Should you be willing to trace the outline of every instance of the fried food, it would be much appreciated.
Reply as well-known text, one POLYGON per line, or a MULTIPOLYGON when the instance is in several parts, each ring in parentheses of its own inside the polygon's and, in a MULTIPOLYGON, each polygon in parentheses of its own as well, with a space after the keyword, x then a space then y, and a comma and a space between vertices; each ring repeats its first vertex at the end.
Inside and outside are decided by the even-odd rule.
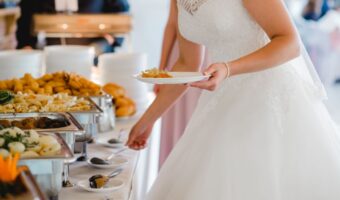
POLYGON ((118 85, 114 83, 107 83, 107 84, 103 86, 103 91, 106 92, 106 93, 111 95, 112 97, 116 99, 116 98, 125 97, 126 95, 126 91, 123 87, 118 85))
POLYGON ((68 121, 63 119, 53 119, 46 117, 40 117, 36 118, 30 117, 29 118, 25 118, 20 120, 7 120, 9 119, 4 120, 0 120, 0 125, 4 128, 16 127, 27 130, 34 129, 41 129, 60 128, 65 127, 70 125, 68 121))
POLYGON ((7 120, 0 120, 0 125, 4 128, 12 127, 11 126, 11 122, 7 120))
POLYGON ((149 69, 142 72, 141 73, 141 77, 146 78, 173 78, 173 76, 171 76, 167 71, 156 69, 158 68, 152 68, 154 69, 149 69))
POLYGON ((134 105, 128 105, 126 106, 125 106, 117 108, 116 112, 116 116, 119 117, 125 117, 130 116, 134 114, 136 110, 134 105))
POLYGON ((0 89, 9 90, 15 93, 19 93, 19 92, 31 94, 49 94, 47 95, 62 93, 66 93, 70 95, 77 96, 95 96, 102 95, 101 87, 100 86, 81 76, 76 74, 63 72, 57 72, 52 74, 46 74, 41 77, 36 79, 29 74, 25 74, 22 78, 18 79, 6 80, 0 81, 0 89))
POLYGON ((125 117, 132 116, 136 111, 136 107, 135 103, 131 98, 127 97, 126 90, 121 86, 114 83, 107 83, 107 84, 103 86, 103 91, 111 95, 115 104, 115 112, 117 117, 125 117))

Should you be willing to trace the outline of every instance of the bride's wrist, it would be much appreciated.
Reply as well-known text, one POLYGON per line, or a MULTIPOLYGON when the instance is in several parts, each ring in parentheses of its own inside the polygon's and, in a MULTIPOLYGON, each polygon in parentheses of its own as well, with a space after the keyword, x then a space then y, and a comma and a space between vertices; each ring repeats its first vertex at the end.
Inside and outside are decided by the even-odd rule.
POLYGON ((231 62, 224 62, 221 64, 223 64, 226 70, 225 80, 226 79, 227 79, 234 75, 234 72, 231 62))

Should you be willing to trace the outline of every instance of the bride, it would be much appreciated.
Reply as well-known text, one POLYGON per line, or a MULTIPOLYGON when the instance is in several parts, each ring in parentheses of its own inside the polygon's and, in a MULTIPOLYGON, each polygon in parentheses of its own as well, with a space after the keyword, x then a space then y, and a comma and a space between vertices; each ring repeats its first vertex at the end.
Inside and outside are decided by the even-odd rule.
MULTIPOLYGON (((293 24, 281 0, 177 0, 173 0, 171 14, 177 18, 179 34, 180 56, 172 71, 198 71, 206 48, 213 63, 204 73, 212 75, 209 80, 194 83, 189 86, 205 89, 201 97, 197 108, 183 136, 165 163, 147 199, 154 200, 340 200, 340 148, 337 131, 322 101, 325 95, 321 84, 311 66, 308 59, 301 54, 303 47, 293 24)), ((187 89, 188 85, 164 85, 153 103, 131 131, 127 144, 130 148, 138 150, 146 147, 146 143, 154 123, 187 89)))

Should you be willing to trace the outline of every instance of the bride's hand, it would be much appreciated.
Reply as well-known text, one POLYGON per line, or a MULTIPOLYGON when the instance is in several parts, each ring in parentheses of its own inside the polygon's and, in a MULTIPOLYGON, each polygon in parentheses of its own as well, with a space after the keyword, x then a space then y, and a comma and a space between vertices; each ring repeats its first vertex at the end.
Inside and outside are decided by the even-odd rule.
POLYGON ((145 148, 147 144, 147 141, 151 133, 153 125, 148 126, 150 127, 145 128, 139 123, 137 123, 132 129, 130 132, 128 140, 126 144, 129 148, 136 150, 140 150, 145 148))
POLYGON ((223 63, 215 63, 211 65, 204 71, 205 76, 206 75, 211 75, 211 77, 207 80, 191 83, 190 86, 195 87, 202 89, 207 89, 205 90, 213 91, 217 89, 220 84, 226 77, 228 73, 228 71, 225 64, 223 63))

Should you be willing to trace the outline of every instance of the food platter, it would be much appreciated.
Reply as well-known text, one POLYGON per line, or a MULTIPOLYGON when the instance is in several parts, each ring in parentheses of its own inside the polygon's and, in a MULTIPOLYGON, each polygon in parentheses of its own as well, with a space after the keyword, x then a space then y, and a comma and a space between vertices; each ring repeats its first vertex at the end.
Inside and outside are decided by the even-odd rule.
POLYGON ((173 77, 169 78, 143 78, 141 74, 133 75, 134 78, 138 80, 146 83, 155 84, 182 84, 191 83, 199 81, 201 81, 210 77, 210 75, 205 75, 200 72, 167 72, 173 77))
POLYGON ((106 192, 111 192, 119 189, 123 187, 124 186, 124 182, 122 180, 116 179, 112 179, 114 180, 110 180, 105 187, 101 188, 91 188, 89 185, 89 181, 87 180, 82 180, 77 183, 77 186, 81 189, 85 190, 89 192, 101 193, 106 192))
POLYGON ((53 132, 64 133, 69 132, 76 133, 74 132, 80 133, 84 131, 83 128, 78 122, 71 114, 67 113, 5 113, 7 114, 1 113, 0 116, 0 124, 1 126, 1 121, 6 120, 10 121, 9 122, 25 120, 26 119, 35 119, 37 120, 47 118, 52 120, 56 120, 63 121, 68 125, 63 127, 55 128, 36 128, 32 127, 28 128, 22 127, 18 127, 24 130, 30 129, 39 132, 53 132))
POLYGON ((60 152, 54 155, 43 156, 27 158, 22 158, 19 160, 23 161, 42 160, 59 160, 72 159, 73 157, 74 156, 72 151, 66 143, 62 137, 59 133, 50 133, 40 132, 39 135, 43 135, 50 136, 54 137, 58 142, 60 145, 61 147, 60 152))
POLYGON ((42 112, 86 112, 84 111, 91 112, 96 111, 97 107, 90 98, 71 96, 70 95, 61 93, 61 94, 48 95, 36 94, 32 94, 18 93, 12 96, 14 97, 8 102, 4 103, 0 105, 0 113, 19 113, 42 112))
POLYGON ((90 103, 90 110, 76 111, 69 111, 69 113, 74 114, 99 114, 103 113, 103 110, 95 103, 91 97, 82 97, 85 99, 89 101, 90 103))
POLYGON ((28 158, 21 158, 19 161, 19 165, 25 165, 29 167, 32 173, 35 177, 39 185, 42 190, 48 197, 53 198, 57 197, 62 187, 63 169, 65 160, 69 160, 73 159, 74 155, 73 153, 62 137, 59 133, 48 133, 40 132, 39 135, 46 135, 54 137, 58 142, 60 144, 61 148, 58 154, 53 155, 49 156, 43 156, 28 158))

